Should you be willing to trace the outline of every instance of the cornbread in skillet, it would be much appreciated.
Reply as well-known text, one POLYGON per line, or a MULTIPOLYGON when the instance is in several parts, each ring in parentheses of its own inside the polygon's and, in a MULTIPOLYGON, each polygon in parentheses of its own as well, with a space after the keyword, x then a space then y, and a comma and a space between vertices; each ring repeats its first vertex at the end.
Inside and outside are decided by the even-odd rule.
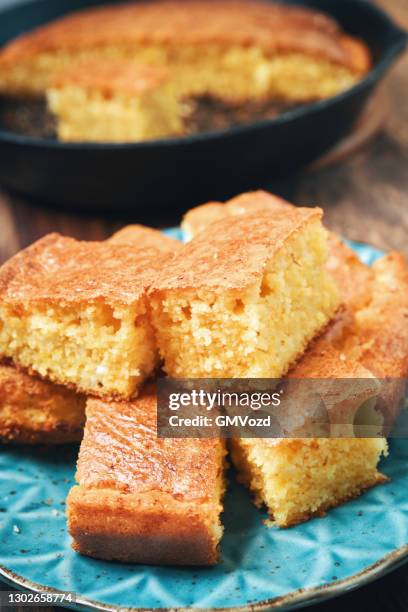
POLYGON ((224 463, 225 449, 222 441, 214 439, 174 439, 157 437, 156 393, 148 388, 133 402, 111 403, 95 399, 88 400, 85 432, 79 455, 76 478, 78 483, 71 491, 67 500, 68 525, 74 549, 83 554, 103 559, 158 565, 212 565, 218 561, 218 546, 223 530, 220 521, 224 488, 224 463))
MULTIPOLYGON (((384 437, 363 438, 241 439, 232 441, 232 457, 239 473, 240 480, 249 486, 257 504, 265 504, 272 518, 279 526, 286 527, 304 521, 360 494, 365 490, 386 480, 377 468, 380 457, 387 454, 387 444, 384 437)), ((384 435, 388 433, 397 416, 401 400, 404 396, 408 365, 408 264, 402 255, 393 252, 373 265, 374 278, 369 277, 365 287, 367 299, 359 308, 351 295, 352 310, 339 316, 345 319, 343 326, 337 319, 310 348, 288 375, 295 378, 367 378, 373 375, 382 381, 382 390, 377 400, 377 407, 384 419, 384 435)), ((350 284, 354 287, 360 274, 360 269, 343 267, 345 278, 356 273, 350 284)))
POLYGON ((162 252, 171 253, 182 247, 182 243, 179 241, 153 228, 137 224, 133 224, 124 227, 116 232, 108 240, 107 242, 119 244, 131 244, 140 249, 152 247, 157 249, 162 252))
POLYGON ((9 365, 0 365, 0 442, 7 443, 42 444, 58 444, 81 441, 85 419, 85 397, 77 394, 67 388, 44 381, 39 378, 26 374, 9 365))
MULTIPOLYGON (((190 209, 184 216, 181 226, 187 239, 193 238, 201 231, 219 219, 232 216, 251 214, 261 212, 269 213, 272 217, 276 211, 282 211, 295 208, 289 202, 266 191, 259 190, 257 191, 244 193, 224 203, 218 202, 212 202, 190 209)), ((374 274, 371 268, 361 263, 356 254, 339 239, 334 233, 329 231, 327 235, 329 252, 326 268, 338 287, 343 302, 347 303, 349 308, 363 304, 368 298, 368 284, 372 281, 374 274)))
POLYGON ((124 142, 140 141, 175 135, 182 132, 182 104, 174 95, 165 69, 151 66, 138 66, 132 62, 116 59, 94 59, 67 68, 58 73, 51 82, 47 94, 48 106, 56 118, 58 138, 65 141, 124 142))
POLYGON ((186 96, 208 94, 220 98, 239 100, 273 98, 299 102, 325 98, 346 89, 355 83, 369 70, 371 63, 370 54, 365 44, 343 32, 334 19, 315 10, 252 0, 156 0, 118 4, 78 11, 17 38, 5 46, 0 56, 0 88, 3 92, 25 94, 43 94, 57 72, 73 63, 95 57, 137 60, 141 64, 159 65, 168 68, 179 93, 186 96))
POLYGON ((0 356, 13 360, 15 364, 54 382, 72 387, 81 392, 110 397, 128 397, 137 391, 142 381, 154 371, 158 362, 153 332, 147 314, 146 289, 154 278, 166 255, 155 249, 136 249, 129 246, 104 242, 83 242, 51 233, 16 255, 0 268, 0 356))
POLYGON ((321 224, 322 211, 318 209, 295 208, 276 213, 273 218, 268 214, 246 215, 223 219, 213 224, 175 254, 153 283, 149 291, 153 323, 166 372, 172 377, 280 377, 303 352, 311 339, 328 324, 339 304, 337 290, 324 268, 327 257, 326 234, 321 224))

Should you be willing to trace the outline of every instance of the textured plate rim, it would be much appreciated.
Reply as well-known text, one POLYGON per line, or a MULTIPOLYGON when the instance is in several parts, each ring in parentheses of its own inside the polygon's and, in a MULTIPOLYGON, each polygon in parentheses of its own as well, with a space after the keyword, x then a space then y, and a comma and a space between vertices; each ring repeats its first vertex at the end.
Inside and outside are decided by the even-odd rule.
MULTIPOLYGON (((74 610, 91 610, 105 612, 187 612, 193 610, 200 612, 206 611, 229 612, 263 612, 276 609, 288 611, 323 602, 345 594, 370 583, 386 575, 404 564, 408 559, 408 543, 383 557, 373 564, 348 578, 316 587, 296 590, 281 596, 265 600, 252 604, 222 608, 178 607, 168 608, 140 608, 106 604, 85 597, 77 596, 76 602, 64 607, 68 607, 74 610)), ((26 590, 36 593, 60 593, 56 589, 33 582, 0 565, 0 577, 9 584, 21 590, 26 590)))
MULTIPOLYGON (((280 596, 245 605, 224 607, 166 607, 162 608, 130 607, 113 604, 111 605, 76 594, 76 602, 62 607, 76 610, 81 610, 107 612, 188 612, 192 610, 199 612, 266 612, 270 610, 279 610, 286 611, 293 610, 327 601, 367 585, 383 577, 408 562, 408 543, 384 556, 359 572, 341 580, 311 588, 301 588, 280 596)), ((57 589, 29 580, 0 564, 0 579, 17 589, 37 593, 61 593, 57 589)), ((366 243, 348 240, 347 241, 353 248, 369 246, 380 256, 385 253, 381 250, 366 243)), ((181 228, 173 227, 162 231, 171 235, 179 232, 181 228)))

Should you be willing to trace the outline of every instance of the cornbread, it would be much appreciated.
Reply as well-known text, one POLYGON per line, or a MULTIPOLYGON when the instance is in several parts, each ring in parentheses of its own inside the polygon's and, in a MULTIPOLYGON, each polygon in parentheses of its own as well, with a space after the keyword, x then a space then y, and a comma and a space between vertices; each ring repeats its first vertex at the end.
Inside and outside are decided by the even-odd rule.
POLYGON ((42 444, 57 444, 80 441, 82 437, 85 418, 85 397, 77 394, 67 388, 44 381, 36 377, 30 376, 9 365, 0 365, 0 442, 7 443, 42 444))
POLYGON ((0 56, 0 90, 11 94, 43 94, 56 74, 69 65, 95 57, 134 60, 142 64, 158 65, 168 69, 179 94, 188 96, 206 94, 221 98, 239 100, 273 97, 293 101, 307 101, 328 97, 350 87, 366 74, 371 64, 370 54, 365 44, 343 32, 338 24, 330 17, 314 10, 253 0, 153 0, 104 6, 78 11, 17 38, 5 46, 0 56))
POLYGON ((213 224, 175 254, 149 289, 153 323, 166 372, 173 377, 240 377, 277 378, 286 373, 289 367, 304 351, 308 343, 331 319, 339 304, 336 288, 324 268, 327 255, 326 235, 321 223, 322 210, 318 209, 290 208, 276 213, 273 218, 265 213, 227 218, 213 224))
POLYGON ((378 407, 384 418, 386 435, 390 431, 401 408, 401 399, 405 397, 406 383, 408 372, 408 262, 402 254, 394 252, 378 260, 373 266, 375 276, 370 301, 362 308, 356 312, 354 334, 349 334, 343 341, 344 350, 346 350, 366 368, 383 381, 383 390, 378 407))
POLYGON ((378 472, 377 467, 380 456, 387 453, 387 444, 384 438, 295 438, 291 439, 259 439, 251 445, 251 439, 233 440, 232 457, 240 475, 240 480, 251 488, 257 505, 265 504, 273 521, 280 527, 288 527, 310 519, 315 516, 322 516, 325 511, 359 495, 369 488, 386 481, 386 477, 378 472))
POLYGON ((357 311, 355 315, 355 334, 343 340, 346 349, 352 351, 354 356, 367 368, 380 378, 405 379, 408 375, 408 263, 405 257, 400 253, 394 252, 376 261, 372 267, 374 274, 374 281, 369 300, 365 306, 357 311))
POLYGON ((181 102, 174 94, 165 69, 151 66, 138 66, 132 62, 116 59, 99 59, 94 58, 74 66, 70 66, 56 75, 51 82, 47 94, 48 107, 56 117, 58 138, 64 141, 122 142, 140 141, 180 134, 183 128, 182 119, 183 108, 181 102))
POLYGON ((83 242, 51 233, 16 255, 0 268, 0 357, 11 359, 15 364, 54 382, 66 385, 82 392, 109 397, 128 397, 135 393, 145 378, 152 374, 158 363, 153 332, 147 314, 146 289, 154 278, 166 255, 153 248, 140 250, 127 245, 98 242, 83 242))
POLYGON ((260 212, 270 212, 271 216, 276 211, 292 209, 293 205, 281 198, 263 190, 256 190, 258 191, 243 193, 233 198, 224 203, 218 202, 211 202, 201 205, 189 210, 183 217, 181 227, 187 240, 191 240, 201 231, 216 221, 227 217, 248 214, 254 214, 260 212))
MULTIPOLYGON (((286 527, 306 520, 358 495, 368 488, 387 480, 376 468, 381 455, 387 454, 386 438, 370 438, 239 439, 232 441, 232 457, 241 479, 253 492, 256 504, 265 504, 273 520, 281 527, 286 527)), ((365 286, 367 301, 357 309, 352 295, 353 311, 340 315, 346 322, 342 326, 338 320, 316 341, 290 373, 293 378, 362 377, 375 376, 384 383, 376 408, 384 418, 384 434, 388 433, 398 413, 399 401, 404 396, 405 382, 408 372, 408 264, 402 255, 395 253, 381 259, 373 266, 374 278, 369 278, 365 286)), ((345 278, 350 274, 353 287, 361 271, 351 266, 342 268, 345 278)))
POLYGON ((365 305, 369 301, 371 290, 371 286, 374 281, 374 273, 372 268, 362 263, 354 251, 346 245, 332 232, 328 232, 329 257, 326 264, 326 268, 338 287, 343 303, 347 305, 348 310, 354 311, 365 305))
POLYGON ((162 252, 171 253, 182 247, 182 243, 179 241, 153 228, 137 224, 127 225, 113 234, 107 241, 111 243, 122 244, 131 244, 141 249, 152 247, 157 249, 162 252))
MULTIPOLYGON (((198 206, 190 210, 184 215, 181 227, 188 241, 214 222, 226 217, 262 212, 268 213, 272 216, 277 212, 291 209, 295 207, 285 200, 265 191, 259 190, 252 192, 244 193, 224 203, 218 202, 212 202, 198 206)), ((372 281, 374 273, 369 267, 362 264, 355 253, 348 247, 332 232, 328 232, 329 254, 326 267, 339 289, 342 300, 350 308, 357 307, 368 299, 368 284, 372 281)))
POLYGON ((211 565, 217 562, 219 542, 223 531, 220 518, 224 488, 224 465, 225 447, 220 439, 174 439, 157 437, 156 395, 154 389, 147 389, 133 402, 110 403, 91 398, 86 405, 87 421, 78 461, 77 480, 79 484, 72 489, 67 500, 68 525, 74 549, 83 554, 103 559, 158 565, 211 565))

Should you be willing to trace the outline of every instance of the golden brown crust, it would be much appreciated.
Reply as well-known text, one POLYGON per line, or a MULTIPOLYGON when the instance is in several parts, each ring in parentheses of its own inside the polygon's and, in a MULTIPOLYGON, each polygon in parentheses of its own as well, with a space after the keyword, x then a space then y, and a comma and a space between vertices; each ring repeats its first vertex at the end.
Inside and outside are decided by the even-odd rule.
POLYGON ((171 253, 183 247, 180 241, 174 239, 160 231, 150 227, 137 224, 131 224, 133 225, 128 225, 115 232, 108 240, 108 242, 118 244, 131 244, 140 249, 153 247, 163 252, 171 253))
POLYGON ((182 228, 188 235, 195 236, 208 226, 217 221, 226 217, 269 211, 272 215, 276 211, 287 210, 293 208, 293 205, 281 198, 263 190, 258 190, 251 192, 243 193, 223 203, 219 202, 210 202, 191 209, 184 215, 182 223, 182 228))
POLYGON ((332 232, 328 232, 329 257, 327 262, 326 267, 338 287, 344 303, 347 304, 347 308, 353 310, 360 308, 366 304, 370 297, 372 284, 374 281, 374 274, 373 269, 361 262, 355 252, 347 246, 332 232))
MULTIPOLYGON (((242 194, 223 203, 219 202, 211 202, 191 209, 184 215, 182 227, 188 236, 194 237, 214 222, 226 217, 259 213, 268 213, 272 216, 281 211, 288 211, 296 207, 285 200, 266 191, 259 190, 242 194)), ((374 273, 372 269, 361 262, 355 253, 340 240, 334 233, 329 231, 328 236, 329 255, 326 267, 339 289, 343 302, 351 309, 361 307, 369 298, 369 284, 374 280, 374 273)))
POLYGON ((85 419, 85 397, 74 393, 64 387, 50 383, 24 373, 9 365, 0 365, 0 441, 6 443, 43 444, 57 444, 81 441, 85 419))
POLYGON ((219 462, 220 442, 212 439, 194 440, 195 439, 157 438, 157 400, 155 392, 148 388, 135 401, 110 403, 97 399, 89 399, 86 408, 87 424, 78 462, 77 480, 81 485, 91 488, 113 489, 136 493, 152 491, 158 491, 172 495, 183 501, 207 502, 212 498, 219 474, 220 466, 219 462), (200 470, 195 469, 200 464, 200 470))
POLYGON ((157 565, 214 565, 218 559, 218 542, 212 533, 209 524, 209 516, 215 512, 212 508, 192 502, 180 501, 169 495, 158 492, 149 492, 136 494, 120 492, 115 490, 91 489, 81 486, 72 488, 67 499, 68 527, 73 540, 73 549, 85 555, 101 559, 157 565))
POLYGON ((252 0, 192 0, 183 2, 172 0, 158 0, 154 2, 133 2, 114 6, 94 8, 77 12, 27 34, 21 36, 6 47, 0 57, 0 64, 13 66, 38 54, 60 51, 77 52, 85 49, 112 46, 130 47, 135 44, 190 45, 210 44, 247 46, 256 45, 269 54, 291 52, 298 52, 318 57, 343 66, 357 73, 366 72, 370 65, 369 53, 364 44, 343 34, 336 22, 327 15, 306 8, 290 7, 252 0))
POLYGON ((290 376, 297 377, 324 378, 328 376, 346 377, 340 373, 350 370, 350 376, 362 368, 378 378, 404 378, 408 376, 408 263, 401 253, 392 253, 378 260, 370 270, 372 274, 360 277, 361 269, 343 267, 344 278, 349 278, 353 287, 359 278, 363 284, 361 288, 366 297, 364 306, 354 307, 354 292, 351 293, 351 299, 328 326, 322 335, 313 342, 308 351, 291 371, 290 376), (338 365, 336 374, 336 361, 338 365))
POLYGON ((378 408, 383 414, 385 435, 389 434, 402 408, 406 392, 406 380, 408 376, 408 263, 403 254, 392 253, 377 261, 373 267, 375 278, 370 302, 356 314, 356 335, 358 342, 352 336, 347 340, 346 347, 351 355, 356 356, 361 364, 382 380, 382 389, 378 408))
MULTIPOLYGON (((357 361, 348 359, 340 347, 336 346, 336 332, 334 332, 336 326, 342 327, 342 319, 344 318, 346 322, 350 321, 347 310, 342 310, 335 319, 317 339, 313 342, 304 355, 290 371, 288 375, 289 378, 306 378, 313 379, 336 378, 342 379, 349 378, 368 378, 372 376, 371 372, 357 361)), ((341 337, 341 331, 339 330, 339 336, 341 337)))
POLYGON ((322 211, 318 208, 290 208, 277 212, 273 217, 268 213, 263 213, 225 218, 216 222, 177 252, 152 285, 150 293, 169 289, 174 290, 189 288, 198 289, 202 287, 216 290, 220 288, 227 290, 241 289, 250 285, 262 277, 264 267, 294 233, 304 228, 308 223, 321 219, 322 211))
POLYGON ((135 402, 110 403, 94 399, 87 400, 87 422, 78 460, 77 479, 79 486, 72 489, 68 498, 68 512, 69 530, 74 539, 74 548, 84 554, 100 558, 156 564, 206 565, 215 563, 217 559, 219 516, 222 509, 218 493, 225 451, 223 443, 219 440, 161 438, 157 436, 157 400, 155 390, 151 385, 135 402))
POLYGON ((67 304, 81 303, 103 299, 110 304, 135 304, 144 294, 147 287, 154 279, 164 255, 154 248, 135 250, 124 244, 111 244, 107 242, 83 242, 54 233, 46 236, 13 257, 0 268, 0 300, 5 302, 26 305, 31 301, 67 304))
POLYGON ((314 341, 306 352, 289 374, 293 378, 357 378, 366 379, 373 376, 381 381, 381 390, 376 408, 384 415, 384 436, 388 434, 398 416, 405 393, 405 383, 408 373, 408 263, 401 253, 392 253, 377 261, 370 270, 371 274, 364 274, 358 266, 339 268, 339 273, 349 279, 351 287, 357 286, 361 281, 360 292, 351 291, 345 306, 321 336, 314 341), (365 301, 355 302, 356 295, 365 295, 365 301))
POLYGON ((394 252, 378 260, 373 267, 375 278, 371 299, 366 308, 359 311, 357 318, 357 326, 361 349, 358 360, 380 378, 408 378, 408 263, 403 254, 394 252))
POLYGON ((86 90, 99 91, 104 96, 108 97, 120 93, 129 96, 139 96, 166 83, 168 71, 164 67, 144 66, 138 65, 132 62, 116 59, 99 59, 93 58, 74 65, 69 66, 57 73, 50 83, 50 88, 57 89, 69 86, 77 86, 86 90))

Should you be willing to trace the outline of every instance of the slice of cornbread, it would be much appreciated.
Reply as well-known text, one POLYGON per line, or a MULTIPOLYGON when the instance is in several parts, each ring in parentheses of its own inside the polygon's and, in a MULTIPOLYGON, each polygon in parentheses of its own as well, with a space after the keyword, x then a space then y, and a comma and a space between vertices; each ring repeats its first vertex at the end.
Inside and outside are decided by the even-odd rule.
MULTIPOLYGON (((231 216, 252 214, 262 212, 268 213, 272 216, 278 211, 293 209, 294 205, 281 198, 262 190, 242 194, 224 203, 218 202, 212 202, 192 208, 184 215, 181 226, 187 240, 194 238, 198 233, 220 219, 231 216)), ((365 302, 368 298, 368 283, 372 281, 374 274, 371 268, 361 263, 356 254, 339 239, 334 233, 329 231, 327 236, 329 245, 329 255, 326 267, 339 289, 342 301, 348 304, 348 308, 357 307, 365 302)))
POLYGON ((83 242, 51 233, 16 255, 0 268, 0 356, 11 359, 16 364, 60 384, 71 386, 82 392, 111 397, 128 397, 137 391, 142 381, 153 372, 158 362, 153 331, 147 313, 146 289, 154 278, 166 255, 153 248, 139 250, 129 246, 102 242, 83 242))
POLYGON ((374 273, 374 280, 370 294, 370 298, 365 305, 355 313, 355 333, 342 340, 345 348, 353 353, 364 366, 369 369, 379 378, 406 378, 408 374, 408 262, 402 253, 393 252, 375 262, 372 268, 374 273))
POLYGON ((347 305, 348 310, 354 311, 362 307, 369 301, 371 293, 371 287, 374 280, 374 273, 372 268, 362 263, 354 251, 341 241, 339 237, 333 232, 328 232, 329 257, 326 263, 326 268, 338 287, 343 303, 347 305))
POLYGON ((212 565, 218 561, 218 546, 223 530, 220 520, 224 487, 224 465, 225 447, 220 439, 174 439, 157 437, 156 392, 147 388, 134 402, 111 403, 89 399, 87 405, 87 421, 78 461, 77 480, 79 484, 72 489, 67 500, 68 525, 74 549, 83 554, 103 559, 159 565, 212 565))
POLYGON ((303 352, 307 344, 331 319, 339 304, 336 288, 324 268, 327 255, 326 235, 321 223, 322 210, 318 209, 294 208, 274 214, 273 218, 267 214, 239 216, 220 220, 178 251, 153 283, 149 292, 153 321, 161 354, 164 359, 166 372, 173 377, 280 377, 303 352))
MULTIPOLYGON (((308 437, 307 432, 303 437, 264 439, 253 439, 245 438, 231 440, 231 456, 238 473, 238 479, 249 488, 254 497, 255 504, 259 506, 265 505, 272 520, 280 527, 288 527, 310 519, 315 516, 322 516, 328 510, 363 493, 367 489, 386 481, 386 477, 377 470, 380 457, 387 454, 387 443, 384 437, 361 438, 357 437, 344 437, 343 431, 354 429, 348 425, 349 414, 344 421, 340 416, 339 437, 308 437)), ((369 379, 372 373, 344 353, 335 348, 332 343, 329 329, 290 372, 289 376, 298 379, 350 378, 369 379)), ((336 422, 336 415, 329 414, 330 422, 336 422)), ((309 430, 306 422, 305 431, 309 430)), ((310 389, 315 383, 311 382, 310 389)))
POLYGON ((181 103, 174 93, 165 68, 149 66, 138 66, 132 62, 116 59, 92 59, 67 68, 56 75, 47 91, 48 106, 56 117, 58 138, 64 141, 125 142, 146 140, 180 134, 183 126, 182 118, 183 108, 181 103))
POLYGON ((26 374, 9 365, 0 365, 0 442, 7 443, 42 444, 58 444, 81 441, 85 419, 85 398, 62 386, 56 385, 26 374))
MULTIPOLYGON (((53 444, 79 441, 82 437, 85 418, 85 398, 64 387, 47 382, 37 377, 28 375, 12 366, 0 366, 0 441, 14 443, 53 444)), ((181 243, 152 228, 140 225, 129 225, 116 232, 108 242, 131 244, 138 248, 154 247, 165 252, 171 252, 181 247, 181 243)))
POLYGON ((153 228, 137 224, 133 224, 124 227, 112 235, 107 241, 111 243, 122 244, 131 244, 141 249, 152 247, 164 252, 171 253, 182 247, 181 241, 174 239, 160 231, 153 228))
POLYGON ((370 298, 366 305, 356 312, 354 333, 342 339, 344 350, 348 352, 377 377, 383 380, 383 391, 379 403, 379 409, 384 417, 386 434, 390 431, 401 407, 400 399, 405 394, 408 369, 408 263, 404 255, 394 252, 378 260, 372 267, 375 275, 370 298))
POLYGON ((236 100, 272 97, 296 101, 314 100, 335 94, 351 86, 369 70, 371 63, 369 50, 365 44, 343 32, 335 20, 318 11, 301 7, 291 7, 276 3, 248 0, 153 0, 93 8, 76 12, 19 37, 7 45, 0 55, 0 88, 3 92, 39 94, 43 93, 56 73, 74 62, 95 57, 129 59, 168 68, 179 91, 185 95, 210 94, 217 97, 236 100))
MULTIPOLYGON (((239 473, 239 477, 253 492, 257 504, 265 504, 273 520, 281 527, 286 527, 306 520, 358 495, 368 488, 386 480, 377 467, 381 455, 387 454, 387 444, 384 437, 367 438, 253 439, 232 440, 232 457, 239 473)), ((314 344, 291 371, 289 375, 296 378, 355 377, 367 377, 372 374, 383 381, 383 389, 376 407, 382 413, 386 423, 383 433, 388 433, 398 413, 401 399, 404 395, 408 366, 408 264, 402 255, 394 253, 379 260, 374 266, 374 281, 370 278, 365 288, 367 297, 366 304, 352 310, 350 318, 346 313, 344 326, 336 322, 314 344)), ((351 270, 344 267, 344 275, 349 275, 351 270)), ((351 285, 355 284, 357 278, 351 278, 351 285)))
POLYGON ((190 240, 203 230, 216 221, 228 217, 246 214, 254 214, 260 212, 268 212, 272 215, 277 211, 288 210, 295 207, 285 200, 268 192, 261 190, 256 191, 243 193, 223 203, 219 202, 211 202, 197 206, 187 211, 183 217, 181 227, 184 233, 186 240, 190 240))
POLYGON ((273 521, 280 527, 287 527, 300 523, 316 516, 322 516, 326 511, 359 495, 369 488, 386 481, 386 477, 379 473, 377 467, 381 455, 387 453, 387 441, 383 438, 295 438, 281 439, 257 440, 257 444, 250 444, 248 439, 238 442, 234 440, 232 446, 232 458, 238 470, 240 480, 250 488, 257 505, 265 504, 273 521))

